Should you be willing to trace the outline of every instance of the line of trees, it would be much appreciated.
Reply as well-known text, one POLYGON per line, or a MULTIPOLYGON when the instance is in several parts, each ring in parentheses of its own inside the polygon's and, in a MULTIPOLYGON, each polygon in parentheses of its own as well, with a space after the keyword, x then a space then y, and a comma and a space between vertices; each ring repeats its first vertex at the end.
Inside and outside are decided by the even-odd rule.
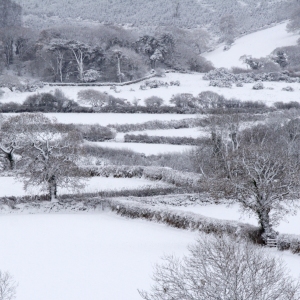
POLYGON ((105 81, 120 82, 132 80, 143 77, 150 69, 159 67, 198 71, 208 70, 213 67, 203 58, 198 55, 207 49, 210 39, 207 32, 200 29, 188 30, 180 29, 176 27, 162 26, 154 29, 136 31, 113 25, 100 25, 91 27, 73 26, 64 25, 40 31, 35 29, 22 27, 22 8, 10 0, 2 0, 0 10, 0 55, 5 63, 0 69, 0 74, 9 68, 17 72, 18 76, 27 75, 47 81, 62 82, 84 82, 105 81))

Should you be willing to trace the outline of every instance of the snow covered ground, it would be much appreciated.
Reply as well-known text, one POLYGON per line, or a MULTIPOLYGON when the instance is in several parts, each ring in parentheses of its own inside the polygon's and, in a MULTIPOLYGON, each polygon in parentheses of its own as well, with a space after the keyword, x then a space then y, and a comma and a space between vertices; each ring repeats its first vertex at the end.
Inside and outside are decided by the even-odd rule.
MULTIPOLYGON (((210 217, 218 219, 239 221, 244 223, 248 223, 253 225, 258 226, 258 222, 254 215, 249 216, 249 215, 242 213, 238 204, 230 205, 232 206, 227 206, 223 204, 210 204, 208 205, 200 205, 183 207, 175 207, 173 206, 169 208, 185 211, 188 211, 210 217)), ((281 233, 284 233, 300 235, 300 210, 299 208, 296 215, 289 215, 283 220, 282 220, 278 226, 273 228, 281 233)))
POLYGON ((136 152, 145 154, 146 156, 151 155, 156 155, 160 154, 167 153, 181 152, 190 150, 194 148, 194 146, 181 145, 159 144, 134 143, 112 142, 88 142, 88 144, 92 145, 96 145, 101 147, 117 149, 127 149, 132 150, 136 152))
POLYGON ((297 45, 297 40, 299 39, 299 35, 292 33, 287 32, 286 29, 287 22, 283 23, 267 29, 255 32, 251 34, 246 35, 236 40, 232 47, 227 51, 223 51, 224 44, 215 49, 214 51, 206 53, 203 56, 212 62, 216 68, 224 67, 229 68, 234 66, 241 67, 245 67, 239 59, 242 55, 251 55, 256 58, 264 57, 270 54, 274 50, 279 47, 297 45))
MULTIPOLYGON (((135 85, 126 86, 122 87, 122 91, 114 96, 126 99, 131 102, 136 98, 144 100, 146 98, 152 96, 157 96, 162 98, 168 105, 172 96, 179 93, 189 93, 195 96, 204 91, 212 91, 222 95, 228 98, 235 98, 244 101, 264 101, 267 105, 271 105, 279 101, 286 102, 295 101, 299 101, 300 83, 270 82, 264 82, 265 89, 261 90, 252 90, 253 84, 244 84, 244 87, 221 88, 209 86, 209 81, 203 80, 203 74, 196 73, 194 74, 187 74, 169 73, 163 78, 157 79, 167 82, 178 80, 181 82, 181 86, 162 87, 157 89, 141 90, 137 89, 133 92, 130 91, 135 85), (282 91, 283 87, 292 86, 295 91, 291 92, 282 91)), ((69 123, 74 120, 77 123, 84 123, 84 119, 88 123, 98 123, 104 125, 110 123, 138 123, 155 119, 166 120, 187 118, 191 115, 159 114, 155 115, 139 114, 75 114, 66 114, 57 113, 48 115, 56 116, 60 120, 64 120, 69 123), (103 121, 100 121, 99 115, 103 117, 103 121), (69 117, 61 115, 71 115, 69 117), (109 120, 104 116, 108 116, 109 120), (126 122, 122 120, 126 119, 126 122), (90 115, 95 115, 94 117, 90 115)), ((4 103, 13 101, 14 102, 22 103, 30 93, 21 93, 11 92, 5 89, 5 93, 0 102, 4 103)), ((84 87, 61 87, 64 93, 72 99, 77 100, 77 90, 88 89, 84 87)), ((105 91, 106 87, 92 87, 96 90, 105 91)), ((38 92, 44 92, 48 91, 47 86, 38 92)))
MULTIPOLYGON (((85 299, 94 300, 102 299, 117 300, 141 300, 137 289, 149 290, 152 283, 151 277, 154 265, 160 262, 161 256, 173 254, 178 257, 187 254, 187 245, 194 243, 198 233, 171 228, 163 225, 145 221, 122 218, 111 213, 104 212, 102 213, 78 214, 54 214, 0 215, 0 227, 6 229, 0 231, 0 262, 1 270, 8 270, 20 284, 17 290, 17 300, 41 299, 46 300, 81 300, 85 299)), ((282 258, 295 278, 299 276, 300 257, 289 252, 280 253, 275 250, 267 250, 272 254, 282 258)))
MULTIPOLYGON (((80 190, 81 193, 92 193, 102 191, 110 191, 126 189, 137 189, 161 187, 166 187, 171 185, 162 182, 150 181, 145 179, 133 178, 112 178, 94 177, 87 180, 85 188, 80 190)), ((0 197, 9 196, 14 196, 35 195, 41 193, 38 188, 31 188, 26 192, 24 191, 22 182, 17 181, 11 177, 0 177, 0 197)), ((65 194, 78 193, 78 191, 67 190, 66 188, 58 188, 58 194, 65 194)))
POLYGON ((154 264, 166 253, 170 254, 181 255, 186 252, 186 246, 194 241, 196 233, 166 227, 158 224, 137 220, 133 220, 119 217, 110 213, 96 214, 74 215, 70 214, 20 215, 0 216, 0 227, 6 229, 0 231, 0 270, 8 270, 19 283, 17 294, 17 300, 30 300, 34 299, 53 300, 100 300, 141 300, 137 289, 149 289, 151 284, 151 276, 154 264))

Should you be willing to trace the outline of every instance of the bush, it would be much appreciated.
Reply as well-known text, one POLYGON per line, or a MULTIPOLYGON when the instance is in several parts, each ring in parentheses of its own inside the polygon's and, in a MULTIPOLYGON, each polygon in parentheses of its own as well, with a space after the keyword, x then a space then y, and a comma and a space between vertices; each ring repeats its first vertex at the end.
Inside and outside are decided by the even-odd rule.
POLYGON ((79 102, 79 103, 88 104, 92 106, 93 107, 101 107, 108 103, 108 95, 105 93, 101 92, 91 89, 86 89, 88 90, 83 90, 79 91, 77 95, 79 102))
POLYGON ((293 92, 294 91, 293 87, 289 86, 282 88, 282 92, 283 91, 293 92))
POLYGON ((173 299, 190 300, 227 299, 243 299, 254 300, 271 299, 284 300, 288 299, 293 300, 298 300, 300 296, 300 287, 296 280, 290 276, 283 262, 274 256, 270 256, 266 251, 260 248, 242 240, 238 240, 225 235, 218 236, 201 236, 195 245, 189 247, 189 254, 181 260, 171 256, 164 258, 164 264, 156 266, 153 278, 154 282, 150 293, 139 291, 142 298, 148 300, 169 300, 173 299))
POLYGON ((144 101, 146 106, 149 107, 160 107, 163 103, 164 102, 162 98, 155 96, 151 96, 153 97, 146 98, 144 101))
POLYGON ((183 94, 179 94, 173 95, 170 101, 170 103, 174 104, 176 107, 181 108, 189 109, 190 108, 195 108, 195 99, 193 95, 188 93, 181 93, 183 94))
POLYGON ((257 90, 265 89, 264 88, 264 86, 262 82, 259 82, 255 84, 252 89, 257 90))

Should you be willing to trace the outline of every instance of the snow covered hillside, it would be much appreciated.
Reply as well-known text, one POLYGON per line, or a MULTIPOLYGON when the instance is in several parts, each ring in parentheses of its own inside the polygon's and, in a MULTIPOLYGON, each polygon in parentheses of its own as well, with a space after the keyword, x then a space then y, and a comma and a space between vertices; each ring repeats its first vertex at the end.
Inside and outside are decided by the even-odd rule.
POLYGON ((246 55, 250 55, 256 58, 264 57, 270 54, 274 50, 278 47, 296 45, 299 38, 298 34, 287 32, 286 29, 287 22, 283 23, 270 28, 252 33, 244 36, 236 40, 235 42, 229 50, 223 51, 224 45, 221 45, 211 52, 205 53, 203 56, 212 62, 216 68, 225 67, 225 68, 238 67, 245 67, 240 59, 241 56, 246 55))

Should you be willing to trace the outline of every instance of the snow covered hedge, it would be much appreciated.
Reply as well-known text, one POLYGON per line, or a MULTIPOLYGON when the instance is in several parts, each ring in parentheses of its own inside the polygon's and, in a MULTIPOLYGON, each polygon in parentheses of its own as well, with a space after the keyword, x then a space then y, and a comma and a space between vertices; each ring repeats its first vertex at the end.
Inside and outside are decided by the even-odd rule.
POLYGON ((200 189, 200 185, 202 177, 199 174, 186 172, 181 172, 170 168, 158 167, 131 166, 116 166, 108 165, 110 166, 96 167, 86 168, 84 169, 87 175, 90 176, 113 177, 118 178, 134 178, 132 177, 141 178, 145 178, 151 180, 159 181, 160 180, 167 183, 172 184, 178 187, 191 188, 196 190, 200 189))
POLYGON ((200 143, 204 140, 199 138, 183 137, 176 137, 156 136, 148 136, 147 134, 143 135, 126 134, 124 137, 124 141, 127 143, 141 143, 158 144, 162 144, 183 145, 194 145, 196 146, 200 144, 200 143))
POLYGON ((260 229, 254 226, 233 221, 220 220, 207 217, 189 212, 184 212, 173 210, 158 208, 143 204, 126 201, 118 201, 111 199, 106 201, 106 206, 114 212, 122 216, 134 219, 144 219, 161 223, 177 228, 184 229, 195 230, 207 233, 223 234, 225 233, 232 236, 247 238, 256 243, 262 243, 260 236, 260 229))
POLYGON ((232 84, 241 83, 253 83, 257 81, 283 81, 289 83, 300 82, 300 78, 290 77, 287 73, 280 72, 260 73, 254 72, 234 74, 225 68, 221 68, 210 71, 202 77, 205 80, 209 80, 213 86, 228 87, 232 84))
POLYGON ((283 234, 279 234, 278 238, 277 239, 277 248, 282 251, 285 250, 291 250, 292 253, 297 254, 295 253, 300 254, 300 236, 298 235, 283 234))
POLYGON ((200 126, 203 127, 207 125, 207 121, 205 119, 201 120, 200 120, 196 118, 189 118, 180 120, 161 121, 157 120, 149 121, 144 123, 130 124, 108 124, 110 125, 106 126, 114 129, 118 132, 123 132, 123 133, 135 131, 153 130, 164 129, 175 129, 188 128, 192 128, 200 126))

